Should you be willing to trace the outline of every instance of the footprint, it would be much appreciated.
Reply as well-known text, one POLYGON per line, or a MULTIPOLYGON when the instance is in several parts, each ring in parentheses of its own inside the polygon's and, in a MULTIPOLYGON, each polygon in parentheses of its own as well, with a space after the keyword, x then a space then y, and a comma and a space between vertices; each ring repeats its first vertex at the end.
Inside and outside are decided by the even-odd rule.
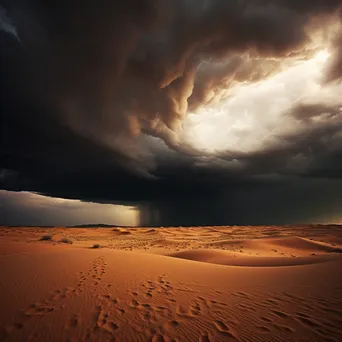
POLYGON ((234 332, 223 322, 218 320, 217 320, 213 322, 215 327, 219 333, 224 334, 227 338, 237 340, 237 339, 234 332))
POLYGON ((148 322, 152 321, 151 320, 151 316, 150 312, 145 313, 142 317, 143 319, 144 320, 148 322))
POLYGON ((6 326, 2 328, 2 331, 0 331, 0 335, 1 339, 3 334, 5 336, 3 337, 10 335, 13 331, 17 330, 21 330, 24 326, 24 324, 20 322, 17 322, 11 325, 7 326, 6 326))
POLYGON ((108 322, 110 323, 107 323, 106 329, 110 331, 111 332, 113 332, 119 328, 117 324, 113 322, 108 322))
POLYGON ((134 299, 135 300, 132 300, 130 305, 131 307, 135 307, 139 306, 139 302, 138 301, 134 299))
POLYGON ((14 322, 14 327, 19 330, 23 328, 25 326, 20 322, 16 322, 15 324, 14 322))
POLYGON ((118 308, 116 309, 118 313, 122 315, 125 314, 125 310, 122 308, 118 308))
POLYGON ((168 322, 164 323, 164 326, 166 330, 171 328, 172 329, 176 328, 181 324, 176 320, 169 320, 171 321, 166 321, 168 322))
POLYGON ((184 306, 180 305, 178 306, 177 306, 176 310, 176 314, 180 316, 190 316, 189 313, 189 312, 184 306))
POLYGON ((208 334, 203 334, 205 335, 201 335, 199 339, 199 342, 211 342, 211 340, 208 334))
POLYGON ((34 303, 25 311, 25 315, 30 316, 43 316, 52 312, 55 310, 55 307, 47 304, 41 303, 34 303))
POLYGON ((167 340, 165 339, 163 334, 157 333, 159 334, 155 334, 152 338, 152 342, 166 342, 167 340))
POLYGON ((71 317, 67 326, 67 328, 69 328, 73 329, 77 328, 80 323, 80 315, 78 314, 76 314, 71 317))
POLYGON ((97 317, 97 327, 105 330, 111 333, 112 333, 119 328, 117 324, 114 322, 108 320, 109 314, 105 313, 101 306, 98 306, 97 308, 98 312, 97 317))

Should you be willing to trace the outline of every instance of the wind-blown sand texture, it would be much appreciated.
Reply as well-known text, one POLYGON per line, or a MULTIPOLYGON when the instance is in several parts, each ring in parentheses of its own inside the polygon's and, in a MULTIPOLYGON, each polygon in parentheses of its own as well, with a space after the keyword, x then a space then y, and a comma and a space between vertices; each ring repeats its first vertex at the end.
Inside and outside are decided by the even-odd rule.
POLYGON ((340 342, 342 338, 342 226, 238 227, 150 228, 29 228, 0 228, 0 309, 0 341, 154 341, 257 341, 340 342), (43 235, 51 235, 51 240, 39 241, 43 235), (70 239, 74 244, 60 243, 62 238, 70 239), (101 248, 91 248, 98 243, 101 248))

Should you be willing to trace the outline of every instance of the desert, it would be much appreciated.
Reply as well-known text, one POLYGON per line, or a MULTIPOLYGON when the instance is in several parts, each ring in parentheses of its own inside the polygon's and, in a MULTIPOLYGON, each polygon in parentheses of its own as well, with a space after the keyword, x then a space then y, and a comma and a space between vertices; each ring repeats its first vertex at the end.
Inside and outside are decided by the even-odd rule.
POLYGON ((342 335, 342 227, 337 225, 305 225, 299 226, 265 226, 129 228, 2 227, 0 231, 1 311, 0 315, 1 341, 159 341, 278 341, 339 342, 342 335))
POLYGON ((342 0, 58 0, 0 0, 0 342, 342 342, 342 0))

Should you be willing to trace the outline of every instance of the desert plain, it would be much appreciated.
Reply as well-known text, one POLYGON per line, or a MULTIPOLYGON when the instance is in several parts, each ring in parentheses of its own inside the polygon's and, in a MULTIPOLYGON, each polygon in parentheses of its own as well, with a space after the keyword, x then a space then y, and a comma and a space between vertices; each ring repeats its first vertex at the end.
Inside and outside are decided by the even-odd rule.
POLYGON ((273 342, 281 341, 322 342, 342 342, 342 225, 304 225, 300 226, 273 226, 251 227, 244 226, 206 227, 123 228, 0 227, 0 341, 74 342, 79 341, 193 341, 206 342, 210 341, 273 342))

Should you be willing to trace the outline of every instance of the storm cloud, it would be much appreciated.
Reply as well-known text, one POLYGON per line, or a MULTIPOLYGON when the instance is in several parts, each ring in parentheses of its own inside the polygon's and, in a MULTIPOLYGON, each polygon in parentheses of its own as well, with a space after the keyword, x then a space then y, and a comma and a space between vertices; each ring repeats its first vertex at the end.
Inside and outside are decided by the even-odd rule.
MULTIPOLYGON (((158 211, 159 223, 172 221, 169 217, 180 211, 178 199, 181 195, 186 204, 198 197, 203 201, 233 203, 234 213, 246 208, 242 197, 269 198, 278 192, 271 189, 290 184, 294 197, 304 184, 320 182, 333 193, 334 205, 342 200, 333 189, 340 189, 342 174, 342 14, 342 1, 248 0, 173 0, 79 1, 60 1, 52 6, 38 0, 0 0, 1 84, 1 161, 0 188, 14 191, 32 191, 51 196, 97 202, 138 204, 147 212, 153 207, 158 211), (241 197, 238 203, 232 200, 241 197)), ((244 222, 240 217, 220 220, 244 222)), ((218 214, 213 214, 205 221, 209 224, 218 214)), ((246 222, 257 221, 252 214, 246 222)))

